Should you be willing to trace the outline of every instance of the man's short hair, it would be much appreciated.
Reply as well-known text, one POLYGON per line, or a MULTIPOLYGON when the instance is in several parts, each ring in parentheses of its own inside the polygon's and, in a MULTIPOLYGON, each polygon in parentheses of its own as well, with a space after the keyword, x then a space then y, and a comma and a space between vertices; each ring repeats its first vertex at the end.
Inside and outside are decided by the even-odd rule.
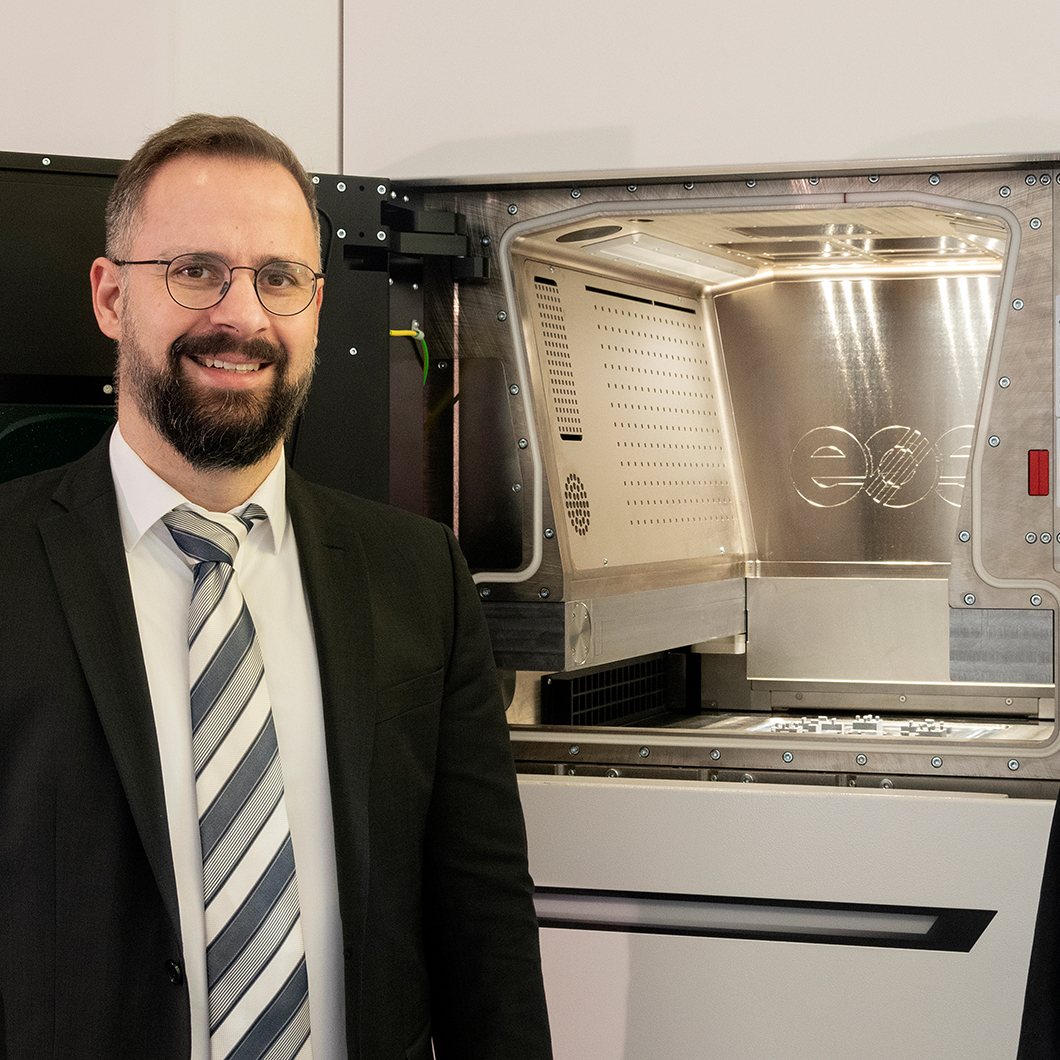
POLYGON ((126 258, 130 253, 143 200, 151 179, 165 163, 180 156, 193 154, 261 162, 274 162, 284 167, 296 181, 306 200, 319 243, 319 219, 316 207, 315 188, 305 169, 285 142, 248 119, 237 116, 217 116, 206 114, 192 114, 181 118, 148 138, 128 162, 123 165, 109 195, 106 211, 106 253, 112 259, 126 258))

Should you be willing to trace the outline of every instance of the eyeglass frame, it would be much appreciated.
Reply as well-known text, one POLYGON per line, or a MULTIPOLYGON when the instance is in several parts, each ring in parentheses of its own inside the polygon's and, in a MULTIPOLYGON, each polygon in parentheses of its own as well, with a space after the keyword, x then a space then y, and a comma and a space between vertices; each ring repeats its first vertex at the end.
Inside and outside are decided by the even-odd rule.
POLYGON ((166 267, 165 280, 167 292, 175 304, 190 311, 204 311, 214 308, 222 302, 231 289, 233 272, 241 270, 253 272, 252 283, 257 299, 266 312, 279 317, 294 317, 306 311, 313 302, 319 286, 319 281, 325 277, 324 273, 313 270, 303 262, 292 261, 286 262, 307 269, 313 277, 313 289, 305 306, 293 313, 278 313, 267 306, 262 298, 256 282, 258 274, 269 266, 288 259, 271 259, 258 268, 250 266, 232 266, 217 254, 190 252, 169 260, 159 259, 130 260, 110 259, 111 263, 119 267, 134 265, 162 265, 166 267), (186 306, 175 297, 169 283, 169 266, 183 257, 198 257, 215 258, 228 270, 229 278, 219 298, 208 306, 198 307, 186 306))

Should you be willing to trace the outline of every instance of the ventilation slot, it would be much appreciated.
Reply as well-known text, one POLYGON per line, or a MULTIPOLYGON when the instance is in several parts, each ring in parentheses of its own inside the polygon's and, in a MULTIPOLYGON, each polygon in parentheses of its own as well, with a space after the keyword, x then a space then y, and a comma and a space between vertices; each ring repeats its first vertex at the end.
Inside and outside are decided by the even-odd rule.
POLYGON ((588 670, 551 674, 542 678, 542 723, 580 726, 627 725, 686 710, 686 684, 685 655, 667 653, 588 670))
POLYGON ((582 425, 570 353, 569 342, 558 286, 554 280, 535 276, 535 290, 537 298, 538 322, 548 373, 553 415, 561 439, 565 441, 582 441, 582 425))

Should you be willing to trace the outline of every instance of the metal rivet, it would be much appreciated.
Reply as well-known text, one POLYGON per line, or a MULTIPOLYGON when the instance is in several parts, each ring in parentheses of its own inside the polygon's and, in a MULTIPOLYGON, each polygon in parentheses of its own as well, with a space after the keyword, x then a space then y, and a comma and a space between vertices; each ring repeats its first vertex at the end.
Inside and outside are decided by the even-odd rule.
POLYGON ((692 183, 686 183, 682 186, 687 190, 693 190, 696 184, 692 183))
POLYGON ((502 311, 498 312, 497 317, 497 321, 503 322, 507 320, 507 315, 506 311, 502 311))
POLYGON ((994 435, 988 439, 988 443, 991 447, 996 448, 1001 444, 1001 440, 998 436, 994 435))
POLYGON ((628 185, 626 190, 630 193, 633 193, 637 191, 637 185, 628 185))
POLYGON ((545 528, 544 533, 544 537, 550 540, 554 538, 555 532, 553 528, 545 528))
POLYGON ((868 181, 873 184, 877 183, 880 178, 878 174, 870 174, 868 177, 868 181))
POLYGON ((782 758, 785 763, 791 763, 794 757, 792 752, 783 752, 782 758))
POLYGON ((641 747, 639 750, 640 757, 645 758, 649 757, 650 753, 650 749, 646 747, 641 747))
POLYGON ((104 393, 109 395, 114 392, 114 388, 112 384, 104 384, 103 389, 102 387, 104 393))
POLYGON ((525 450, 529 444, 527 438, 520 438, 518 441, 518 446, 521 450, 525 450))
POLYGON ((1040 607, 1043 601, 1043 599, 1039 594, 1035 594, 1030 597, 1030 601, 1033 607, 1040 607))
POLYGON ((858 754, 856 757, 856 761, 857 765, 861 766, 865 766, 867 763, 867 756, 863 754, 858 754))
POLYGON ((581 193, 580 189, 574 188, 576 189, 572 189, 570 194, 572 198, 577 199, 581 197, 581 193))
POLYGON ((1036 230, 1040 229, 1042 226, 1042 221, 1039 217, 1035 217, 1030 220, 1029 225, 1031 229, 1036 230))
POLYGON ((46 157, 42 158, 42 164, 48 167, 51 163, 51 159, 49 157, 46 157))
POLYGON ((757 184, 757 180, 753 179, 748 179, 745 183, 748 188, 754 188, 757 184))
POLYGON ((812 176, 814 177, 809 178, 809 184, 812 186, 816 186, 820 183, 820 178, 816 176, 812 176))
POLYGON ((377 193, 381 195, 385 195, 387 193, 387 189, 385 185, 381 184, 377 186, 377 193))
POLYGON ((539 591, 539 597, 543 599, 547 599, 551 596, 549 587, 542 587, 539 591))
POLYGON ((488 598, 491 594, 491 589, 487 586, 482 586, 479 591, 479 595, 483 598, 488 598))
POLYGON ((1020 764, 1018 760, 1013 759, 1008 761, 1007 765, 1009 770, 1014 771, 1019 770, 1020 764))
POLYGON ((1013 300, 1012 304, 1012 308, 1017 311, 1022 310, 1024 303, 1022 299, 1018 298, 1013 300))
POLYGON ((999 195, 1003 198, 1007 198, 1012 194, 1010 186, 1002 186, 999 190, 999 195))
POLYGON ((1045 544, 1049 544, 1052 540, 1052 536, 1049 532, 1045 532, 1040 535, 1040 541, 1045 544))
POLYGON ((345 192, 346 188, 346 183, 339 181, 336 186, 339 192, 345 192))
POLYGON ((971 536, 969 531, 963 529, 958 535, 959 540, 964 543, 967 543, 970 539, 971 536))
POLYGON ((1029 186, 1034 186, 1037 182, 1037 177, 1033 174, 1028 174, 1025 179, 1026 184, 1029 186))
POLYGON ((515 396, 519 394, 520 390, 518 384, 511 384, 509 387, 509 391, 511 395, 515 396))
POLYGON ((569 755, 577 755, 580 753, 580 749, 579 745, 571 745, 569 748, 569 755))
POLYGON ((518 213, 518 208, 516 204, 510 204, 507 208, 509 214, 514 215, 518 213))
POLYGON ((976 600, 975 594, 969 593, 964 596, 964 602, 966 605, 971 606, 975 604, 976 600))
POLYGON ((1025 539, 1028 544, 1034 544, 1037 540, 1037 535, 1033 532, 1029 532, 1031 533, 1027 533, 1025 539))
POLYGON ((342 239, 346 237, 346 230, 341 228, 336 231, 337 238, 342 239))
POLYGON ((710 751, 710 758, 716 761, 720 759, 721 755, 720 750, 715 749, 710 751))
POLYGON ((936 756, 931 759, 931 765, 935 768, 941 768, 943 765, 943 760, 940 756, 936 756))
POLYGON ((998 380, 998 384, 1001 388, 1006 389, 1011 385, 1011 381, 1009 377, 1002 377, 998 380))
POLYGON ((319 176, 314 176, 310 179, 312 179, 312 183, 315 185, 319 185, 320 181, 320 180, 319 176))
POLYGON ((511 487, 513 492, 521 492, 522 487, 521 483, 515 483, 511 487))
POLYGON ((355 347, 351 348, 350 348, 349 352, 351 356, 356 356, 358 353, 358 349, 355 347))
POLYGON ((933 186, 937 186, 940 182, 940 176, 936 173, 932 173, 929 177, 929 183, 933 186))
POLYGON ((1048 174, 1043 174, 1040 178, 1040 182, 1043 186, 1050 184, 1052 177, 1048 174))

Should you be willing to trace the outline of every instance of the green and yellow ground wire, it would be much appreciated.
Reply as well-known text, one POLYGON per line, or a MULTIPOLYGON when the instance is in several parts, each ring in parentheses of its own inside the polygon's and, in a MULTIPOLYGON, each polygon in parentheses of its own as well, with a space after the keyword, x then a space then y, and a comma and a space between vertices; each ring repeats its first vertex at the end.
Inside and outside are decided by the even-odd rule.
MULTIPOLYGON (((390 337, 408 337, 412 338, 419 343, 422 348, 423 378, 424 386, 426 383, 429 364, 429 357, 424 332, 417 327, 412 329, 404 330, 389 330, 390 337)), ((414 326, 417 322, 413 321, 414 326)))

